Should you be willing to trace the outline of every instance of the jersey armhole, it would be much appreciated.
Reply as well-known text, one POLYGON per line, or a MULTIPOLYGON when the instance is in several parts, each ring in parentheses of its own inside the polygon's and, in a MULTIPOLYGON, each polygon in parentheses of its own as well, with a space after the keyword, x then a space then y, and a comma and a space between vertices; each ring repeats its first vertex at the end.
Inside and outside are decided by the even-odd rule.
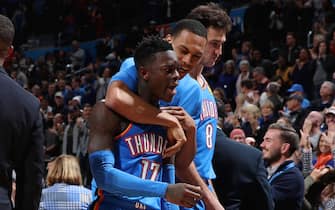
POLYGON ((114 141, 116 141, 123 137, 132 127, 133 125, 133 123, 129 123, 127 127, 119 134, 115 136, 114 141))

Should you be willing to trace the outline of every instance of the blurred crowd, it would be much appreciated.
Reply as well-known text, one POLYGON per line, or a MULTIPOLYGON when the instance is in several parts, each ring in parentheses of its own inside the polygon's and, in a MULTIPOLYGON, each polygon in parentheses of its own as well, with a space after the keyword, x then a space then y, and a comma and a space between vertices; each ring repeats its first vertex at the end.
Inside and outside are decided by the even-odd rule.
MULTIPOLYGON (((237 26, 229 33, 222 58, 213 68, 204 70, 204 75, 210 84, 217 100, 220 125, 228 136, 237 141, 259 148, 269 125, 280 120, 292 125, 301 136, 301 150, 295 155, 305 177, 312 177, 312 182, 322 182, 331 185, 321 192, 316 186, 312 187, 307 196, 310 206, 328 205, 335 200, 334 180, 329 171, 321 173, 320 170, 326 166, 333 169, 335 165, 332 150, 334 143, 331 139, 335 136, 335 13, 335 8, 330 0, 279 0, 267 1, 255 0, 250 2, 245 12, 243 31, 237 26)), ((29 31, 42 32, 41 30, 49 30, 55 33, 55 45, 71 44, 71 51, 58 50, 44 55, 36 60, 24 56, 24 51, 17 50, 5 68, 16 81, 40 100, 45 132, 45 159, 47 163, 62 153, 79 157, 84 186, 90 186, 91 177, 87 162, 87 148, 88 134, 87 119, 95 102, 104 98, 110 78, 118 71, 123 60, 132 55, 135 46, 142 36, 159 33, 153 26, 158 23, 168 23, 173 17, 159 17, 155 14, 150 14, 141 21, 144 23, 149 20, 157 21, 143 26, 127 28, 124 40, 114 35, 111 29, 120 30, 115 23, 125 16, 118 14, 107 14, 105 10, 110 8, 117 9, 123 6, 117 1, 39 1, 7 1, 7 6, 0 6, 0 12, 11 17, 16 27, 16 44, 23 44, 29 31), (80 46, 81 40, 91 40, 100 38, 96 46, 97 59, 92 59, 80 46), (51 22, 43 25, 41 17, 47 17, 51 22)), ((158 7, 160 1, 145 1, 145 6, 158 7)), ((161 1, 166 4, 169 2, 178 5, 179 1, 161 1)))

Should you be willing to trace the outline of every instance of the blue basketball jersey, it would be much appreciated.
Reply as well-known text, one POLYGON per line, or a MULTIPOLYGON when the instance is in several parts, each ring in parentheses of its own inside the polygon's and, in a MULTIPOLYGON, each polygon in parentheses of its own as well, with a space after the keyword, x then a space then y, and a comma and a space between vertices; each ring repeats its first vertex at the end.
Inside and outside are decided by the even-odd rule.
POLYGON ((178 106, 183 107, 184 110, 192 117, 196 124, 197 125, 200 119, 201 107, 201 92, 198 84, 196 80, 195 80, 188 74, 187 74, 180 80, 178 85, 176 89, 176 94, 173 98, 171 102, 160 101, 160 106, 178 106))
POLYGON ((204 83, 203 87, 201 87, 201 109, 200 120, 197 129, 197 152, 194 161, 198 171, 201 177, 205 179, 213 179, 216 177, 213 169, 212 162, 212 158, 214 153, 214 149, 216 137, 217 120, 218 116, 217 110, 216 103, 215 99, 209 86, 205 79, 201 77, 204 83))
MULTIPOLYGON (((118 169, 141 178, 154 181, 162 181, 162 154, 166 147, 167 141, 166 130, 162 127, 154 125, 144 125, 131 123, 126 130, 114 139, 114 152, 115 162, 114 167, 118 169)), ((152 209, 156 210, 161 209, 161 202, 162 198, 158 197, 130 197, 113 193, 114 194, 98 189, 98 198, 95 202, 94 209, 98 210, 140 209, 152 209)))
POLYGON ((134 58, 132 57, 128 58, 121 64, 121 66, 119 72, 118 72, 111 78, 110 83, 114 81, 121 81, 126 84, 128 88, 132 91, 136 93, 137 91, 138 78, 137 74, 137 70, 135 66, 134 58))

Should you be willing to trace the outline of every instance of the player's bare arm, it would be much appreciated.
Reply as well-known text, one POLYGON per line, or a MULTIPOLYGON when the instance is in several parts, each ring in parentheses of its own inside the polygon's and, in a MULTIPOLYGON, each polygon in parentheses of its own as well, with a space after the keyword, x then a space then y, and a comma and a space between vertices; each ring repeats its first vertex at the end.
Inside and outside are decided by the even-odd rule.
POLYGON ((113 148, 113 144, 112 144, 114 136, 121 132, 119 124, 121 120, 118 115, 111 110, 106 107, 104 102, 97 102, 93 109, 89 119, 90 135, 88 149, 88 153, 92 153, 99 150, 109 150, 113 148))
POLYGON ((170 135, 175 139, 176 143, 169 151, 168 155, 170 156, 178 152, 186 141, 186 137, 182 127, 179 122, 177 118, 165 112, 163 112, 157 108, 149 104, 142 99, 131 91, 128 88, 122 81, 113 81, 109 86, 107 92, 105 105, 131 121, 143 124, 149 124, 160 125, 168 128, 170 135))

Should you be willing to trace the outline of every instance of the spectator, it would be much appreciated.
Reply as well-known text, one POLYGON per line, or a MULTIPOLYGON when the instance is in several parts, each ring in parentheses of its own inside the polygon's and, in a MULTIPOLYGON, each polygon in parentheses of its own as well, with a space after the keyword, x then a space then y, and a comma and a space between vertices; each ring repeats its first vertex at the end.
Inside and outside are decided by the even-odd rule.
POLYGON ((333 82, 328 81, 324 81, 321 86, 320 90, 319 91, 320 95, 320 99, 316 99, 312 101, 310 106, 310 110, 318 111, 322 111, 326 108, 329 108, 333 104, 335 93, 335 86, 333 82))
POLYGON ((241 82, 244 80, 251 79, 250 66, 249 61, 245 60, 242 60, 239 64, 239 73, 237 77, 236 84, 236 95, 239 95, 241 92, 241 82))
POLYGON ((73 40, 72 43, 72 49, 73 47, 71 54, 70 53, 70 58, 72 62, 72 66, 74 70, 77 70, 83 67, 84 67, 85 63, 86 55, 85 51, 81 48, 80 49, 80 44, 77 40, 73 40))
POLYGON ((252 72, 252 76, 255 81, 256 85, 256 91, 257 89, 259 94, 263 93, 266 88, 268 83, 270 82, 266 75, 265 76, 265 71, 263 67, 259 66, 258 66, 254 68, 252 72))
POLYGON ((290 75, 291 78, 293 83, 297 83, 302 85, 304 89, 307 98, 312 99, 313 97, 313 84, 313 80, 312 80, 314 72, 313 71, 314 68, 312 64, 309 52, 307 48, 302 48, 300 51, 298 59, 297 59, 293 70, 291 74, 290 75))
POLYGON ((287 60, 287 58, 283 55, 279 55, 277 61, 277 65, 278 65, 276 70, 275 73, 276 76, 280 76, 283 80, 283 84, 282 85, 286 88, 288 88, 292 83, 292 81, 290 77, 288 76, 292 73, 293 69, 293 66, 289 66, 287 60))
POLYGON ((296 37, 294 33, 292 32, 287 32, 285 46, 281 49, 281 53, 285 56, 289 66, 291 66, 295 65, 296 61, 296 60, 299 56, 300 46, 298 46, 296 37))
POLYGON ((261 111, 261 115, 259 119, 259 123, 258 140, 260 140, 257 144, 256 146, 259 146, 269 126, 274 123, 278 120, 278 114, 275 110, 275 108, 273 104, 270 100, 266 100, 260 107, 261 111))
POLYGON ((302 96, 291 94, 293 95, 290 95, 286 102, 286 106, 288 113, 288 115, 287 115, 292 125, 296 130, 298 132, 302 127, 304 120, 308 113, 307 110, 302 108, 302 100, 303 100, 302 96))
POLYGON ((303 100, 301 105, 303 109, 305 109, 309 107, 310 105, 310 101, 306 98, 304 96, 304 90, 302 85, 298 84, 294 84, 286 91, 290 94, 299 95, 303 97, 303 100))
POLYGON ((79 160, 81 171, 83 178, 83 182, 85 186, 90 186, 90 183, 92 179, 92 177, 89 166, 87 149, 88 145, 89 136, 88 119, 91 114, 92 110, 92 106, 89 104, 85 104, 83 108, 82 118, 77 119, 77 124, 79 128, 79 140, 78 146, 77 155, 79 158, 79 160))
POLYGON ((268 180, 271 186, 271 190, 276 210, 290 209, 291 210, 300 210, 302 206, 304 195, 304 180, 300 170, 296 167, 294 161, 290 159, 293 154, 299 147, 299 138, 296 132, 293 128, 279 123, 275 123, 270 126, 264 137, 264 140, 261 145, 264 159, 268 165, 268 180))
POLYGON ((312 155, 312 150, 311 143, 308 136, 308 133, 301 131, 301 137, 300 144, 302 148, 303 175, 304 174, 306 176, 310 174, 314 168, 319 169, 321 169, 327 166, 334 168, 335 164, 333 163, 335 163, 332 152, 332 148, 334 148, 333 144, 335 144, 333 142, 329 142, 329 138, 333 138, 333 133, 329 132, 330 133, 322 133, 318 142, 316 149, 316 153, 314 157, 312 155))
POLYGON ((43 188, 39 210, 59 210, 63 209, 70 210, 84 210, 88 209, 89 204, 92 200, 91 195, 91 191, 87 189, 82 186, 82 179, 79 166, 78 161, 74 156, 68 155, 60 155, 54 160, 48 164, 48 172, 47 176, 46 181, 48 187, 44 189, 43 188))
POLYGON ((279 94, 280 88, 280 84, 276 82, 269 82, 266 87, 265 91, 261 94, 259 103, 261 107, 262 107, 267 100, 271 101, 274 107, 273 108, 273 113, 277 115, 278 111, 282 108, 283 100, 279 94))
POLYGON ((233 60, 229 60, 227 61, 226 61, 220 74, 216 85, 217 87, 221 87, 225 92, 225 96, 228 98, 233 98, 235 93, 235 85, 236 81, 235 64, 233 60))
POLYGON ((243 130, 238 128, 236 128, 232 130, 230 134, 230 137, 231 139, 236 141, 237 142, 244 144, 246 144, 245 140, 246 138, 245 134, 243 130))

